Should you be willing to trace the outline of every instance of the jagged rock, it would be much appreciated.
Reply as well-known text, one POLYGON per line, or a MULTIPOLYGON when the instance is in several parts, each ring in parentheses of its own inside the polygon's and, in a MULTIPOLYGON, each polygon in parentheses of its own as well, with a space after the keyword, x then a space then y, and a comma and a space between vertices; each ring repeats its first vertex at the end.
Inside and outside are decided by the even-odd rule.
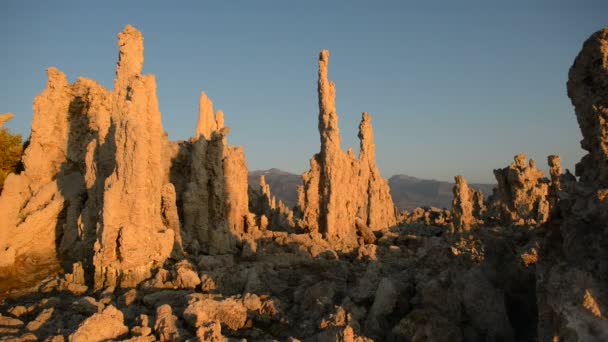
POLYGON ((178 288, 194 288, 199 285, 201 281, 198 276, 193 267, 187 260, 184 260, 175 265, 176 273, 176 278, 172 285, 178 288))
POLYGON ((20 331, 24 324, 21 320, 4 316, 0 314, 0 334, 16 334, 20 331))
POLYGON ((563 177, 562 173, 561 160, 559 156, 555 155, 549 155, 548 158, 549 171, 551 179, 549 187, 548 198, 551 210, 553 215, 557 214, 556 213, 559 202, 559 193, 562 189, 561 182, 562 177, 563 177))
POLYGON ((246 164, 245 156, 242 147, 224 146, 224 152, 223 167, 225 194, 225 202, 227 214, 227 221, 231 234, 239 239, 246 233, 247 229, 246 223, 249 212, 248 183, 248 170, 246 164))
POLYGON ((104 309, 102 313, 97 313, 85 320, 72 335, 70 335, 69 340, 75 342, 103 341, 112 339, 116 339, 128 333, 128 328, 123 323, 123 314, 114 307, 110 305, 104 309))
POLYGON ((156 333, 160 341, 175 341, 179 340, 180 336, 176 323, 177 321, 177 317, 173 315, 172 309, 170 305, 166 304, 157 308, 156 313, 156 321, 154 326, 154 330, 156 333))
POLYGON ((335 84, 328 80, 328 72, 329 52, 325 50, 320 53, 318 89, 319 103, 319 129, 321 140, 321 151, 310 160, 311 169, 302 176, 304 185, 299 188, 298 211, 301 217, 300 225, 308 231, 320 233, 339 248, 351 249, 357 245, 355 220, 358 216, 373 230, 385 228, 396 224, 395 209, 390 195, 387 181, 382 179, 375 163, 375 155, 371 118, 367 113, 363 113, 359 128, 360 148, 359 159, 350 151, 346 153, 340 147, 341 139, 338 126, 338 118, 335 106, 335 84))
POLYGON ((196 131, 196 138, 203 136, 205 140, 211 140, 212 134, 216 132, 224 126, 220 127, 217 122, 213 111, 213 103, 207 96, 203 91, 200 96, 199 105, 199 116, 196 131))
POLYGON ((539 225, 545 223, 549 218, 550 210, 550 206, 548 198, 549 184, 549 180, 545 178, 543 172, 536 168, 534 160, 530 160, 528 164, 526 154, 519 154, 514 157, 514 161, 509 167, 493 170, 498 183, 497 190, 492 205, 501 223, 517 225, 539 225))
POLYGON ((232 330, 237 330, 243 327, 247 319, 247 310, 243 304, 231 298, 220 301, 209 299, 204 299, 193 303, 188 306, 184 312, 183 316, 186 321, 194 327, 198 328, 207 323, 218 320, 232 330))
POLYGON ((401 213, 398 221, 402 224, 410 224, 417 223, 426 225, 441 226, 445 226, 452 222, 452 215, 451 211, 443 209, 436 208, 417 208, 410 212, 405 211, 401 213))
POLYGON ((483 223, 482 218, 486 215, 487 209, 485 201, 485 198, 482 191, 478 190, 474 192, 473 197, 473 216, 479 224, 483 223))
POLYGON ((212 104, 203 92, 201 98, 199 112, 199 124, 197 128, 197 137, 189 141, 189 179, 181 196, 181 201, 183 205, 184 231, 188 239, 184 243, 192 253, 196 253, 200 251, 212 254, 220 254, 231 253, 235 251, 237 241, 241 239, 246 230, 245 226, 249 212, 248 207, 248 200, 247 170, 244 153, 241 147, 226 146, 226 136, 230 129, 224 126, 223 112, 218 111, 214 119, 212 104))
POLYGON ((283 230, 292 231, 295 227, 294 213, 280 200, 277 201, 276 197, 271 194, 270 185, 266 183, 265 175, 261 175, 259 179, 259 191, 256 191, 250 188, 250 210, 259 217, 259 222, 258 226, 263 230, 269 229, 276 230, 283 230))
POLYGON ((452 210, 453 222, 455 230, 459 232, 465 232, 470 230, 475 221, 473 214, 474 206, 473 197, 474 199, 474 191, 468 187, 467 183, 463 176, 456 176, 453 191, 454 198, 452 204, 452 210))
POLYGON ((376 238, 372 230, 367 226, 363 220, 357 217, 355 221, 355 223, 357 230, 358 234, 362 237, 364 245, 365 244, 372 244, 376 242, 376 238))
POLYGON ((40 327, 46 323, 52 316, 54 312, 54 308, 49 308, 42 310, 42 311, 34 320, 30 322, 26 325, 26 329, 31 332, 34 332, 40 329, 40 327))
POLYGON ((197 330, 196 335, 201 341, 218 342, 224 342, 228 340, 221 334, 221 325, 218 319, 204 323, 197 330))
POLYGON ((176 193, 175 186, 171 183, 167 183, 163 185, 161 192, 161 211, 163 220, 163 224, 174 232, 174 244, 172 254, 173 257, 177 259, 184 256, 183 244, 181 236, 181 228, 176 200, 176 193))

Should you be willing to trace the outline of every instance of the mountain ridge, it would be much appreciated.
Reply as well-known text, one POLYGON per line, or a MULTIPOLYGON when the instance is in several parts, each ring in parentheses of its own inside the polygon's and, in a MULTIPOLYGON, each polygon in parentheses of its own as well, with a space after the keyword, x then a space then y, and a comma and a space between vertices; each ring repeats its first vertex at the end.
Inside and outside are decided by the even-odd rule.
MULTIPOLYGON (((449 208, 453 197, 452 192, 453 182, 442 181, 431 179, 426 179, 404 174, 396 174, 388 178, 389 185, 392 197, 396 207, 400 210, 406 210, 410 211, 418 207, 428 207, 449 208)), ((249 172, 248 179, 250 186, 256 188, 259 183, 259 177, 264 175, 273 195, 283 202, 289 207, 294 207, 297 203, 297 186, 302 184, 301 175, 293 173, 276 168, 271 168, 264 170, 254 170, 249 172)), ((481 190, 486 198, 491 193, 496 184, 481 183, 472 183, 468 185, 475 190, 481 190)))

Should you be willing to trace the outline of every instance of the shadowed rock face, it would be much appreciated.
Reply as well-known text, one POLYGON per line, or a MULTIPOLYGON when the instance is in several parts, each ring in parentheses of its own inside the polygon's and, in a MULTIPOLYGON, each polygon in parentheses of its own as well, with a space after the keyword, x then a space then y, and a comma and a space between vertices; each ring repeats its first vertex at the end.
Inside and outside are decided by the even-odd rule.
MULTIPOLYGON (((584 44, 569 72, 568 93, 574 107, 583 138, 580 146, 588 152, 576 166, 576 173, 580 178, 579 183, 572 177, 562 177, 551 191, 558 194, 559 202, 558 208, 563 221, 555 223, 543 247, 537 274, 537 292, 539 312, 539 341, 549 340, 570 341, 599 341, 608 339, 608 324, 606 320, 608 309, 608 82, 608 28, 604 28, 591 36, 584 44)), ((552 180, 560 167, 558 159, 550 158, 552 180)))
POLYGON ((183 206, 182 213, 184 228, 183 244, 186 250, 195 254, 202 252, 213 254, 235 253, 237 243, 242 239, 246 229, 246 218, 248 214, 248 195, 247 170, 244 152, 240 147, 228 146, 225 140, 230 128, 224 126, 223 112, 219 111, 213 116, 213 104, 203 92, 200 99, 199 118, 195 137, 181 145, 181 149, 185 151, 182 157, 186 159, 183 163, 189 170, 185 172, 177 167, 178 171, 172 178, 186 183, 183 189, 177 193, 183 206))
POLYGON ((298 210, 301 214, 300 226, 312 232, 317 232, 336 245, 349 248, 357 244, 356 218, 358 218, 374 230, 390 227, 396 223, 395 210, 386 180, 382 179, 375 163, 375 155, 371 118, 367 113, 363 113, 359 129, 359 136, 361 144, 359 158, 356 158, 352 151, 345 152, 341 149, 337 115, 335 105, 335 84, 328 80, 328 72, 329 52, 325 50, 320 53, 318 89, 319 105, 319 127, 321 146, 321 151, 310 160, 311 169, 302 176, 304 184, 299 190, 298 210))
POLYGON ((603 29, 592 35, 584 44, 581 51, 575 60, 568 74, 569 78, 567 84, 568 94, 574 107, 583 138, 580 146, 589 153, 576 165, 576 174, 583 183, 594 183, 603 187, 608 187, 608 44, 608 29, 603 29))

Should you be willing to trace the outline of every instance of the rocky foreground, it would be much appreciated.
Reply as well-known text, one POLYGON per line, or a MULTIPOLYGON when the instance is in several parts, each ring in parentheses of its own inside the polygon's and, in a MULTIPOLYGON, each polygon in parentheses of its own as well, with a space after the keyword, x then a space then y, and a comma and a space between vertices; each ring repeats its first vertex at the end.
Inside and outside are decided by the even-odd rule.
POLYGON ((244 150, 228 145, 223 115, 202 92, 195 136, 187 141, 170 142, 163 130, 153 75, 143 75, 143 36, 129 25, 118 35, 119 55, 114 90, 108 90, 91 80, 80 78, 71 85, 60 71, 49 68, 47 88, 35 99, 31 138, 22 160, 25 171, 8 176, 0 197, 0 341, 93 341, 116 340, 141 341, 225 341, 234 340, 269 341, 608 341, 608 28, 588 38, 569 73, 568 89, 583 136, 582 146, 588 153, 576 167, 576 176, 562 170, 558 156, 549 156, 549 178, 521 153, 511 165, 494 171, 498 184, 489 198, 469 187, 463 176, 456 176, 452 210, 418 208, 409 213, 396 211, 387 184, 376 167, 371 116, 364 112, 359 128, 360 154, 342 150, 335 101, 335 84, 328 79, 329 52, 323 50, 319 57, 319 129, 322 149, 310 160, 310 170, 304 174, 294 209, 276 200, 263 176, 258 185, 248 184, 244 150))

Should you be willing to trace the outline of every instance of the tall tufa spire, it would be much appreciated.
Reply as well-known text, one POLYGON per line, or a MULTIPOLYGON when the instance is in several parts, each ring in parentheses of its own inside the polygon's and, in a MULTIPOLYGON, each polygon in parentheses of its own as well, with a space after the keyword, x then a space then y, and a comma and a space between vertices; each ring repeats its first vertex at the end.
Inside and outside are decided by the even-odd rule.
POLYGON ((328 73, 329 51, 324 49, 320 54, 318 63, 319 67, 318 74, 318 90, 319 112, 319 128, 321 143, 321 152, 322 154, 331 149, 335 150, 340 149, 340 142, 341 138, 339 133, 338 120, 335 104, 335 84, 328 80, 328 73))

